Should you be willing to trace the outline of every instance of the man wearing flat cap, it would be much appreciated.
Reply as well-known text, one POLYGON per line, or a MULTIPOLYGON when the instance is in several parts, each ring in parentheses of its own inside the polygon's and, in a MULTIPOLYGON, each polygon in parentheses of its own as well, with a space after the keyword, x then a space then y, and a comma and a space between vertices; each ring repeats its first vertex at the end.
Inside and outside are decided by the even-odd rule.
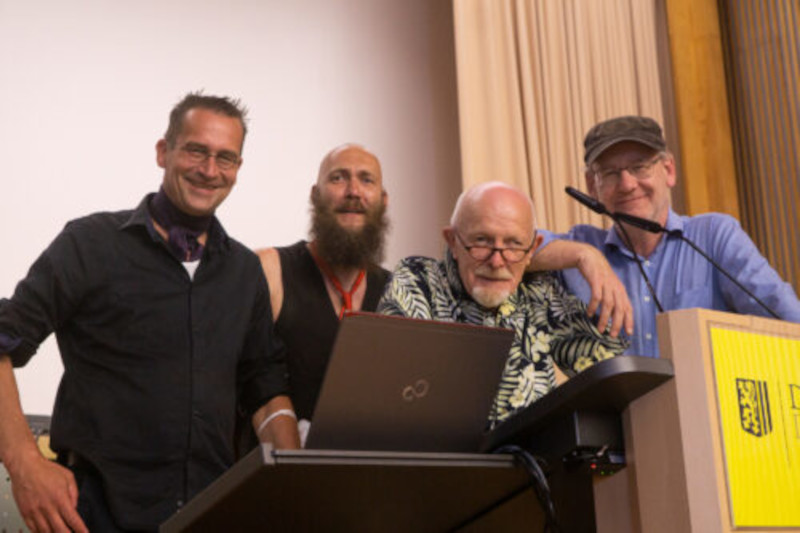
MULTIPOLYGON (((636 262, 637 254, 664 311, 697 307, 752 315, 769 316, 766 310, 681 239, 678 233, 692 241, 784 320, 800 323, 800 303, 793 288, 781 278, 761 254, 735 218, 720 213, 708 213, 692 217, 677 215, 670 206, 670 190, 676 183, 676 167, 674 157, 667 147, 660 125, 650 118, 639 116, 623 116, 601 122, 590 129, 584 140, 585 179, 588 192, 611 212, 631 215, 655 222, 666 228, 669 233, 652 233, 628 224, 616 224, 607 231, 590 225, 577 225, 564 235, 545 235, 545 243, 536 258, 538 264, 548 268, 560 268, 564 260, 545 245, 555 237, 589 244, 601 250, 625 286, 634 309, 635 330, 626 353, 654 357, 659 355, 655 318, 657 307, 636 262), (629 247, 625 234, 631 239, 629 247)), ((564 275, 567 288, 586 301, 590 295, 587 286, 575 270, 565 270, 564 275)))

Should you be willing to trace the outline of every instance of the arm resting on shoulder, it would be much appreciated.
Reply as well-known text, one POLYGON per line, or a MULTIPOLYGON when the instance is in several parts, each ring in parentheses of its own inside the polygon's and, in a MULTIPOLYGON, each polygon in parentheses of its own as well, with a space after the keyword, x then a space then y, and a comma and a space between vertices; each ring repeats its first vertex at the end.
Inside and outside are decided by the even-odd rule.
POLYGON ((24 520, 29 529, 35 532, 43 531, 66 532, 73 531, 82 533, 89 532, 77 512, 78 490, 74 477, 69 470, 46 459, 38 449, 21 409, 18 390, 10 357, 6 355, 0 355, 0 456, 11 478, 13 495, 24 520))
POLYGON ((273 398, 255 412, 252 418, 253 427, 261 443, 272 443, 275 449, 300 449, 300 439, 297 425, 297 421, 291 401, 288 396, 282 395, 273 398))
POLYGON ((600 250, 588 244, 556 239, 546 243, 537 250, 528 269, 536 271, 547 270, 559 270, 569 268, 577 268, 588 283, 591 291, 591 299, 588 303, 587 312, 591 317, 599 310, 598 327, 611 321, 610 334, 615 338, 623 327, 630 336, 633 332, 634 323, 633 316, 633 309, 625 288, 600 250))

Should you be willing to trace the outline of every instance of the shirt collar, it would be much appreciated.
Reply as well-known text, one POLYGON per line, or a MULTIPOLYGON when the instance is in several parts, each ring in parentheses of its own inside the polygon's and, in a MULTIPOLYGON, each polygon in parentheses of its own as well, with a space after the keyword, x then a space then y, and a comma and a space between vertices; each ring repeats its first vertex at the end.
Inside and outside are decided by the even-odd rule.
MULTIPOLYGON (((632 256, 614 226, 613 226, 606 232, 606 236, 604 240, 604 245, 608 247, 612 246, 632 256)), ((665 226, 668 232, 675 230, 683 232, 684 226, 684 220, 679 216, 669 207, 667 220, 665 226)), ((659 248, 662 244, 663 240, 658 243, 659 248)), ((669 237, 668 233, 665 237, 669 237)))
MULTIPOLYGON (((132 227, 141 226, 145 227, 151 237, 155 242, 163 240, 154 228, 148 205, 150 200, 156 193, 148 193, 141 201, 131 214, 131 216, 122 224, 121 229, 127 229, 132 227)), ((230 245, 228 236, 218 219, 214 216, 209 227, 207 241, 205 246, 209 253, 215 253, 228 250, 230 245)))
POLYGON ((668 213, 668 217, 666 222, 665 227, 669 232, 676 230, 683 233, 684 227, 684 222, 683 218, 678 215, 670 208, 668 213))

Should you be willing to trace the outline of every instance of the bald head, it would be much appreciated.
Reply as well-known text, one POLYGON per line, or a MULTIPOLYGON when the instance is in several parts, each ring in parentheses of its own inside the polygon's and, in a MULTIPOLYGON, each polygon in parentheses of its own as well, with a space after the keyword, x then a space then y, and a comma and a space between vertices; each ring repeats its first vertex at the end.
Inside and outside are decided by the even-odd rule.
POLYGON ((482 212, 486 207, 507 212, 508 216, 518 219, 525 227, 529 227, 532 234, 535 229, 535 211, 533 203, 529 197, 516 188, 503 182, 491 181, 473 186, 465 191, 459 196, 450 219, 450 226, 458 228, 482 212))
POLYGON ((366 171, 374 175, 377 179, 380 186, 382 187, 382 172, 380 163, 377 157, 372 153, 362 146, 354 143, 347 143, 336 147, 327 153, 321 162, 318 174, 317 186, 324 182, 325 178, 348 162, 356 162, 366 171))
POLYGON ((463 193, 458 199, 451 218, 451 226, 445 229, 444 233, 464 287, 476 302, 487 308, 495 308, 515 292, 531 259, 532 254, 541 239, 536 237, 533 205, 528 196, 512 186, 499 182, 489 182, 472 187, 463 193))

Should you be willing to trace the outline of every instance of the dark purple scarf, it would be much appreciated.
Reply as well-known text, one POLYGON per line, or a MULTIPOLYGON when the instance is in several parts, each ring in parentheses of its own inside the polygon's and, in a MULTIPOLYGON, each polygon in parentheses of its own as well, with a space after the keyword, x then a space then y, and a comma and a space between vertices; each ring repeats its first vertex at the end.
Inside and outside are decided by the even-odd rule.
POLYGON ((194 261, 201 258, 203 250, 203 246, 197 238, 207 231, 214 216, 192 216, 181 211, 169 200, 162 186, 156 195, 151 198, 149 205, 151 215, 155 222, 168 232, 168 243, 170 251, 181 261, 194 261))

